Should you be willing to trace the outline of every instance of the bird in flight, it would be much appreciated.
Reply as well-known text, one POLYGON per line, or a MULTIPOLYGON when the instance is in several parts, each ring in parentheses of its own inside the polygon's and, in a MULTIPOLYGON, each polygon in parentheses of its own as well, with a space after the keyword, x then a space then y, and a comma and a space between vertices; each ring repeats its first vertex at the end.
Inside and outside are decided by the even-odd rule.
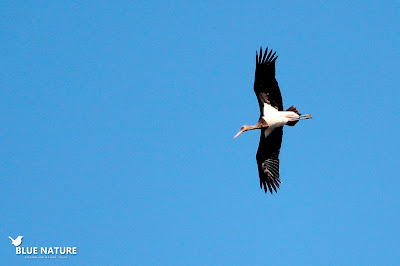
POLYGON ((260 117, 257 124, 252 126, 246 125, 242 126, 240 130, 234 137, 235 138, 244 132, 250 130, 261 129, 261 133, 259 145, 256 157, 260 181, 260 187, 266 192, 269 190, 271 194, 280 187, 281 180, 279 174, 279 156, 282 140, 284 125, 293 126, 300 120, 313 118, 311 114, 301 115, 295 106, 291 106, 285 111, 283 111, 283 105, 281 93, 275 77, 275 63, 278 56, 275 56, 276 52, 270 50, 268 54, 268 47, 263 54, 262 47, 258 55, 256 51, 256 66, 254 86, 254 90, 259 104, 260 112, 260 117))

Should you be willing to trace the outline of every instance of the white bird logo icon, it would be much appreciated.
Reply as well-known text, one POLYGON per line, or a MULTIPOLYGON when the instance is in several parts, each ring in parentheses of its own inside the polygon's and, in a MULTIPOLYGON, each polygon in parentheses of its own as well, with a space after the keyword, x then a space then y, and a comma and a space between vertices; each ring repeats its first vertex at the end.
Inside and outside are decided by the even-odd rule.
POLYGON ((23 236, 19 236, 15 239, 14 239, 9 236, 10 240, 11 240, 13 245, 16 247, 18 247, 22 242, 22 240, 23 236))

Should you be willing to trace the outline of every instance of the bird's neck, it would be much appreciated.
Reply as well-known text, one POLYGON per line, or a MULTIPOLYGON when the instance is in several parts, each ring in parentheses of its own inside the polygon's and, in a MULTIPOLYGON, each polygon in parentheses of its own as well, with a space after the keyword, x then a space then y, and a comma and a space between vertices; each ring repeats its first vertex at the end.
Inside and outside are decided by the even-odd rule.
POLYGON ((260 118, 257 124, 248 126, 248 130, 252 130, 256 129, 267 128, 268 126, 268 124, 264 119, 260 118))
POLYGON ((247 130, 249 130, 260 129, 261 127, 261 125, 257 124, 255 125, 251 125, 247 126, 247 130))

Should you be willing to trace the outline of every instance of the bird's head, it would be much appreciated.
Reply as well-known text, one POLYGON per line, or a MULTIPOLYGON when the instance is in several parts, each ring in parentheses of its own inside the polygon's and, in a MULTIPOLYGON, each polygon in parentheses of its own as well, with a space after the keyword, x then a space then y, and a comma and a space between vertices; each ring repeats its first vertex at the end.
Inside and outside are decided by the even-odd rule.
POLYGON ((246 125, 243 125, 240 130, 234 137, 235 139, 237 137, 244 132, 248 130, 249 130, 250 126, 246 125))

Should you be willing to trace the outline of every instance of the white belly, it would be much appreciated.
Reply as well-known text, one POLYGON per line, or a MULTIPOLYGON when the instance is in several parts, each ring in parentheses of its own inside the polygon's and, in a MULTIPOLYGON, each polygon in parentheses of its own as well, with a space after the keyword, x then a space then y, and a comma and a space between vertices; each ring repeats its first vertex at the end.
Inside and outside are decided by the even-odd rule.
POLYGON ((290 119, 284 116, 278 112, 279 113, 275 116, 263 116, 263 118, 268 124, 270 128, 274 128, 284 126, 290 119))
POLYGON ((268 123, 269 127, 265 131, 265 137, 267 137, 275 128, 284 126, 285 125, 290 121, 295 120, 299 118, 299 115, 291 111, 279 111, 270 105, 266 104, 264 104, 263 112, 265 116, 261 117, 268 123))
POLYGON ((289 120, 284 119, 280 116, 269 117, 263 116, 263 118, 268 124, 269 126, 264 132, 266 138, 272 131, 278 127, 281 127, 285 125, 288 121, 289 120))

